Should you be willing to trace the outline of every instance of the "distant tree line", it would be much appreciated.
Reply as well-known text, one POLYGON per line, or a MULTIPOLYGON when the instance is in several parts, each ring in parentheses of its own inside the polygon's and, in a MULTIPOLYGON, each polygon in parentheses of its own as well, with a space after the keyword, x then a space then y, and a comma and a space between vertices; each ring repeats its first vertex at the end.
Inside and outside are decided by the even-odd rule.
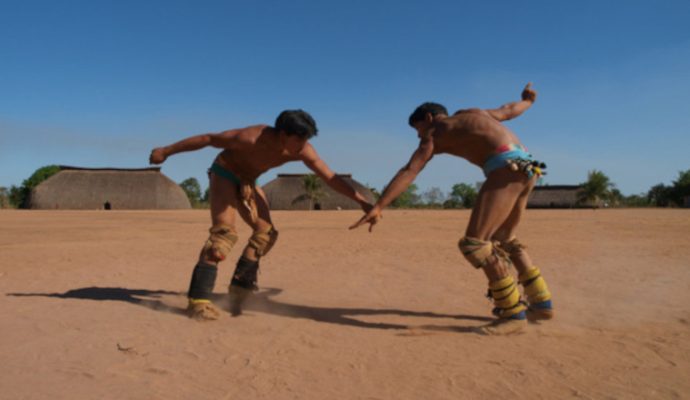
POLYGON ((651 187, 647 192, 625 196, 617 189, 615 184, 601 171, 593 170, 588 173, 588 179, 580 185, 581 189, 577 200, 582 204, 586 204, 596 207, 602 206, 613 207, 685 207, 690 199, 690 170, 680 171, 676 180, 669 186, 660 183, 651 187))
MULTIPOLYGON (((624 196, 604 172, 597 170, 589 171, 586 181, 581 183, 578 198, 579 205, 598 207, 684 207, 690 199, 690 169, 678 172, 678 176, 669 186, 662 183, 654 185, 645 193, 624 196)), ((468 209, 473 207, 477 199, 478 189, 481 184, 456 183, 447 194, 438 187, 433 187, 420 194, 417 184, 413 184, 390 205, 394 208, 468 209)), ((57 165, 48 165, 37 169, 30 177, 24 180, 20 186, 0 187, 0 208, 26 208, 30 199, 31 190, 61 170, 57 165)), ((193 208, 209 208, 209 192, 208 188, 202 193, 201 186, 196 178, 190 177, 179 184, 188 197, 193 208)), ((311 202, 316 202, 325 196, 319 181, 311 174, 302 179, 307 199, 311 202)), ((377 189, 367 185, 377 199, 381 193, 377 189)))

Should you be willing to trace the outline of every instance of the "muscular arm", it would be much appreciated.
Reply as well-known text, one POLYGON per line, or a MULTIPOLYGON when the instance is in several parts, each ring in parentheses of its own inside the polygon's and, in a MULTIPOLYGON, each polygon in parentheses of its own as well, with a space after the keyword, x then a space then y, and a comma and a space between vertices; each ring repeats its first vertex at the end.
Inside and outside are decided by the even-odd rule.
POLYGON ((532 105, 536 99, 536 91, 531 89, 531 83, 528 83, 522 93, 522 100, 515 102, 508 103, 498 108, 486 110, 492 117, 499 121, 509 120, 519 116, 532 106, 532 105))
POLYGON ((346 181, 335 174, 319 156, 311 145, 307 143, 304 148, 301 154, 301 157, 305 165, 324 181, 328 186, 332 188, 337 192, 355 201, 366 211, 371 207, 367 200, 346 181))
POLYGON ((151 152, 150 161, 151 164, 160 164, 170 156, 178 153, 198 150, 208 146, 219 148, 231 148, 236 141, 236 137, 240 130, 229 130, 218 133, 209 133, 197 135, 189 137, 167 146, 156 148, 151 152))
POLYGON ((377 202, 375 206, 382 210, 386 207, 405 191, 433 156, 433 139, 422 139, 419 146, 412 156, 409 162, 402 168, 399 171, 390 182, 377 202))

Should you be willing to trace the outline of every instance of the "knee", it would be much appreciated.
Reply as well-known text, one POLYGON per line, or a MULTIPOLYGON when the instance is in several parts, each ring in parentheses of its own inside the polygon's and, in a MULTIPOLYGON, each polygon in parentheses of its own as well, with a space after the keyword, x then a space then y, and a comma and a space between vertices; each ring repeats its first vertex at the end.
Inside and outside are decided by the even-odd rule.
POLYGON ((271 224, 266 228, 255 229, 252 235, 249 240, 249 247, 255 249, 257 256, 260 257, 265 255, 272 249, 276 242, 278 238, 278 232, 271 224))
POLYGON ((233 226, 222 224, 218 224, 210 228, 210 234, 205 244, 202 252, 204 257, 211 262, 218 262, 224 260, 237 242, 238 238, 235 228, 233 226))
POLYGON ((483 267, 493 260, 503 259, 507 259, 505 253, 491 241, 486 241, 476 238, 466 236, 459 241, 458 246, 464 257, 469 261, 471 265, 478 269, 483 267))

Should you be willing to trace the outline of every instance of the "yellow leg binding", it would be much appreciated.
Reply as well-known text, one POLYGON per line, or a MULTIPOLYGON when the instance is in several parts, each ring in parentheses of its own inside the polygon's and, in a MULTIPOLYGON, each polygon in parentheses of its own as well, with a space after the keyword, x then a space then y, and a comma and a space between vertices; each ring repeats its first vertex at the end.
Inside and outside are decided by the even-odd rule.
POLYGON ((520 300, 520 294, 518 290, 517 285, 512 276, 508 276, 500 280, 492 282, 489 289, 495 305, 494 314, 500 318, 525 319, 524 312, 526 309, 525 305, 520 300))
POLYGON ((552 296, 538 268, 534 267, 519 276, 519 280, 522 285, 529 304, 529 315, 530 319, 549 319, 553 318, 553 312, 551 300, 552 296))

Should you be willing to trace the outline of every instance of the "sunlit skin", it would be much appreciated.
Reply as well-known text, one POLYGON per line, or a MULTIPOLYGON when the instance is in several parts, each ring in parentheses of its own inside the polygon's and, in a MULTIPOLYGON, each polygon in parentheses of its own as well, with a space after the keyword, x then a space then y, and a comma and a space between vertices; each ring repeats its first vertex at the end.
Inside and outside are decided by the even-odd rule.
MULTIPOLYGON (((244 182, 253 182, 266 171, 292 161, 301 161, 330 187, 358 203, 366 213, 372 208, 371 204, 347 182, 335 174, 319 156, 314 148, 307 140, 266 125, 255 125, 244 128, 229 130, 218 133, 208 133, 189 137, 173 144, 153 149, 150 156, 150 164, 162 164, 169 156, 182 152, 198 150, 208 146, 222 149, 214 161, 232 172, 244 182)), ((255 199, 259 218, 253 222, 247 209, 240 206, 241 200, 238 196, 237 186, 213 173, 210 173, 210 206, 213 225, 223 224, 235 226, 236 210, 245 222, 255 230, 268 228, 272 223, 266 197, 261 188, 257 186, 255 199)), ((251 260, 257 259, 254 248, 248 246, 244 249, 243 256, 251 260)), ((203 251, 200 256, 200 261, 215 264, 203 251)))
MULTIPOLYGON (((531 87, 531 82, 523 89, 520 101, 508 103, 496 109, 480 109, 476 108, 460 110, 451 116, 440 114, 434 115, 427 113, 424 119, 414 124, 420 142, 409 161, 392 179, 373 208, 349 229, 354 229, 366 223, 370 224, 369 231, 380 220, 382 211, 386 207, 405 191, 435 154, 450 154, 463 158, 480 168, 499 146, 511 144, 520 144, 518 137, 500 122, 515 118, 530 108, 536 99, 536 93, 531 87)), ((536 177, 528 178, 523 172, 512 171, 506 167, 491 172, 481 188, 466 231, 466 236, 474 237, 482 240, 506 240, 514 236, 528 197, 536 181, 536 177)), ((491 282, 509 275, 506 267, 503 263, 497 262, 486 266, 484 271, 491 282)), ((532 264, 524 251, 524 256, 513 262, 520 273, 525 272, 532 264)))

